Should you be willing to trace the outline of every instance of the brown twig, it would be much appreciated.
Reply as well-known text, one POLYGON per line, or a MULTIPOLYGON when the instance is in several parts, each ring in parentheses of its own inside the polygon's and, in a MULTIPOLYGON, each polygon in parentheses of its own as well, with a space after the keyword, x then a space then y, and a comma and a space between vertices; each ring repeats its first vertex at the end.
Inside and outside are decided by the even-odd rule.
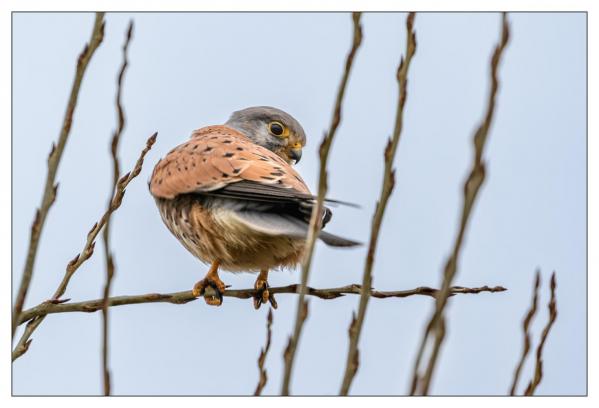
MULTIPOLYGON (((104 395, 109 396, 111 391, 110 371, 108 367, 108 304, 108 300, 115 269, 114 258, 110 250, 110 219, 107 219, 103 234, 103 241, 105 250, 106 272, 106 282, 104 288, 104 306, 102 312, 103 319, 102 330, 102 351, 103 381, 104 395)), ((122 86, 126 69, 128 65, 127 51, 132 37, 133 27, 133 21, 130 21, 126 34, 125 41, 122 48, 123 60, 119 74, 117 78, 117 91, 115 101, 118 121, 118 125, 113 135, 111 142, 111 154, 113 162, 113 176, 111 193, 111 197, 115 194, 120 173, 120 165, 117 152, 120 138, 125 127, 125 115, 121 100, 122 96, 122 86)), ((107 205, 110 207, 110 199, 107 205)))
POLYGON ((340 395, 347 395, 358 368, 358 345, 369 299, 372 280, 372 269, 381 225, 388 200, 393 190, 395 182, 395 169, 393 169, 393 163, 403 127, 403 115, 407 94, 407 76, 411 60, 416 50, 416 36, 413 29, 415 13, 409 13, 406 20, 407 33, 406 38, 406 58, 402 57, 397 72, 398 90, 398 101, 393 136, 389 140, 384 153, 385 165, 381 192, 373 217, 369 246, 365 263, 360 301, 357 316, 353 316, 349 331, 349 345, 344 376, 341 387, 340 395))
POLYGON ((270 348, 271 342, 272 332, 271 328, 273 319, 272 313, 272 309, 269 308, 267 319, 267 333, 266 342, 265 346, 261 350, 258 360, 259 377, 259 381, 254 392, 254 396, 260 396, 265 385, 266 385, 268 378, 266 370, 264 366, 267 354, 270 348))
POLYGON ((547 323, 543 330, 539 344, 536 351, 536 360, 534 376, 529 383, 525 391, 525 395, 532 396, 543 377, 543 361, 542 357, 543 349, 549 333, 557 317, 556 294, 555 296, 556 282, 555 272, 553 272, 550 284, 550 290, 551 296, 548 304, 549 318, 547 323))
POLYGON ((360 23, 361 13, 356 11, 352 14, 353 26, 353 36, 352 45, 347 57, 344 72, 338 90, 331 124, 329 130, 324 136, 319 149, 320 164, 318 192, 316 203, 313 209, 306 242, 304 259, 302 266, 301 284, 299 290, 299 296, 293 335, 289 339, 284 358, 285 366, 281 394, 289 396, 289 385, 296 351, 305 318, 302 318, 305 292, 310 270, 315 243, 321 226, 321 219, 323 211, 323 204, 327 189, 327 165, 330 149, 336 132, 341 120, 342 110, 342 103, 355 55, 362 41, 362 31, 360 23))
POLYGON ((22 311, 31 281, 39 243, 42 232, 48 213, 56 198, 59 183, 55 183, 56 175, 61 158, 70 133, 73 118, 78 99, 80 87, 87 67, 96 50, 102 42, 104 33, 104 13, 98 12, 96 16, 90 39, 79 56, 77 62, 75 76, 72 86, 62 126, 57 143, 53 144, 47 161, 48 167, 44 191, 40 206, 37 210, 31 228, 29 246, 26 261, 12 315, 12 336, 14 336, 19 316, 22 311))
POLYGON ((474 157, 472 169, 465 183, 463 192, 464 196, 459 231, 455 240, 451 255, 448 260, 444 270, 442 288, 436 300, 435 310, 426 328, 420 344, 412 376, 411 395, 418 393, 427 395, 439 352, 445 333, 444 312, 448 297, 450 288, 457 271, 457 266, 464 236, 477 195, 485 177, 485 166, 482 157, 494 114, 496 96, 499 84, 497 74, 498 66, 509 38, 509 29, 506 14, 502 13, 502 30, 501 39, 495 50, 491 60, 491 86, 484 120, 475 133, 474 140, 474 157), (429 339, 433 332, 435 336, 429 361, 423 374, 420 373, 420 367, 425 348, 429 339))
POLYGON ((527 313, 523 322, 523 328, 524 342, 523 351, 514 373, 512 385, 510 391, 510 395, 515 395, 516 389, 522 368, 529 352, 531 343, 529 330, 531 322, 537 310, 538 300, 538 291, 540 284, 540 271, 537 269, 533 289, 532 302, 529 310, 527 313))
MULTIPOLYGON (((98 222, 93 225, 92 229, 88 232, 86 242, 82 251, 73 258, 67 265, 64 277, 55 292, 51 299, 35 307, 37 308, 52 305, 57 305, 68 301, 59 299, 64 293, 72 276, 83 263, 92 256, 94 250, 96 237, 100 232, 115 210, 119 208, 122 202, 125 192, 127 186, 141 171, 145 156, 156 141, 157 133, 155 133, 146 141, 146 146, 141 153, 132 171, 120 178, 117 184, 117 188, 115 194, 109 207, 98 222)), ((42 314, 37 324, 33 330, 24 333, 17 346, 25 344, 35 329, 44 318, 42 314)), ((100 310, 103 306, 103 298, 100 303, 100 310)), ((13 359, 15 354, 13 350, 13 359)))
MULTIPOLYGON (((66 302, 60 303, 44 302, 30 309, 23 311, 19 324, 23 324, 29 320, 49 314, 75 312, 95 312, 103 309, 104 299, 98 299, 71 303, 66 302)), ((163 294, 155 293, 136 295, 110 297, 107 304, 110 307, 136 304, 157 303, 184 304, 196 300, 191 290, 163 294)), ((361 295, 361 285, 353 284, 336 288, 318 289, 307 287, 306 295, 312 296, 326 300, 334 299, 348 295, 361 295)), ((419 287, 411 290, 387 291, 380 291, 372 290, 370 296, 381 299, 394 298, 404 298, 412 296, 426 296, 435 298, 439 290, 428 287, 419 287)), ((451 295, 464 294, 477 294, 483 292, 494 293, 508 290, 501 286, 491 287, 487 286, 472 288, 453 286, 451 290, 451 295)), ((226 290, 222 296, 243 299, 251 299, 259 292, 255 288, 226 290)), ((298 294, 299 284, 269 288, 269 293, 280 294, 298 294)))
POLYGON ((27 352, 32 341, 30 338, 31 334, 35 331, 44 318, 43 316, 37 316, 30 321, 29 321, 25 329, 24 333, 21 337, 18 343, 12 353, 12 360, 13 362, 22 355, 27 352))

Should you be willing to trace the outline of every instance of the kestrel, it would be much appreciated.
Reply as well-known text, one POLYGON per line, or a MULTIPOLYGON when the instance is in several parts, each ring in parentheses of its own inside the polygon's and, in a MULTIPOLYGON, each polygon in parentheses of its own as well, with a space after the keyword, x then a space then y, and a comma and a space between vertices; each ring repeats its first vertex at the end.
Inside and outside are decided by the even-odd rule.
MULTIPOLYGON (((301 261, 312 210, 315 199, 300 176, 290 165, 299 161, 306 139, 303 127, 290 115, 273 107, 252 107, 235 112, 225 124, 205 127, 193 132, 190 140, 174 148, 155 166, 150 182, 150 191, 155 199, 164 223, 188 251, 203 262, 211 265, 205 277, 194 286, 193 293, 195 297, 203 296, 209 305, 221 306, 225 285, 218 276, 219 269, 235 272, 259 272, 255 285, 254 307, 259 308, 261 304, 269 302, 276 309, 275 297, 268 291, 268 271, 275 268, 295 267, 301 261), (208 285, 215 290, 206 291, 208 285)), ((322 231, 318 237, 329 246, 348 247, 359 243, 322 231)), ((325 207, 322 216, 322 227, 328 222, 332 211, 325 207)))

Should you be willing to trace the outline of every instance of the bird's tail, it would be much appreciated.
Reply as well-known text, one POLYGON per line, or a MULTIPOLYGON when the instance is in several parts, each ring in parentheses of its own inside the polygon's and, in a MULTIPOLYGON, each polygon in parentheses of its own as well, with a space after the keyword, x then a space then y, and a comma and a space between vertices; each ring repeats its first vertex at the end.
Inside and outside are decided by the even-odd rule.
POLYGON ((344 238, 324 231, 320 231, 319 237, 324 243, 330 246, 337 247, 349 247, 358 246, 362 245, 362 243, 344 238))

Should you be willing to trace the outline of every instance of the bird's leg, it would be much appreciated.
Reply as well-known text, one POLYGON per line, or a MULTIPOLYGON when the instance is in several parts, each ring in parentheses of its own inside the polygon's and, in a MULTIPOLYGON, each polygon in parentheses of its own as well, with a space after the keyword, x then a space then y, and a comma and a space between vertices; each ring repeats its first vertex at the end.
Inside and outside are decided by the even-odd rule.
POLYGON ((203 279, 195 284, 192 291, 194 297, 204 296, 204 300, 208 305, 219 306, 222 304, 224 291, 225 291, 225 284, 219 279, 218 270, 220 262, 216 259, 211 265, 209 270, 203 279))
POLYGON ((277 307, 277 303, 274 297, 274 294, 271 294, 268 289, 269 286, 267 281, 268 277, 268 269, 264 269, 266 270, 261 270, 259 275, 255 283, 254 287, 257 291, 253 298, 254 305, 255 309, 259 309, 261 305, 270 302, 273 308, 276 309, 277 307))

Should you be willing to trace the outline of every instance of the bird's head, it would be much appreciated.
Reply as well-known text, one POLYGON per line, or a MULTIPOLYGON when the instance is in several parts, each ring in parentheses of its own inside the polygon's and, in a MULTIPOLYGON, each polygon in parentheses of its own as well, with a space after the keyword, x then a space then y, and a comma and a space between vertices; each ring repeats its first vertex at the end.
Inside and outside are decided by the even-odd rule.
POLYGON ((225 125, 235 129, 241 132, 255 143, 274 152, 290 164, 297 163, 301 159, 302 149, 306 143, 306 138, 304 130, 297 120, 287 113, 279 109, 265 106, 252 107, 237 111, 233 113, 225 125))

